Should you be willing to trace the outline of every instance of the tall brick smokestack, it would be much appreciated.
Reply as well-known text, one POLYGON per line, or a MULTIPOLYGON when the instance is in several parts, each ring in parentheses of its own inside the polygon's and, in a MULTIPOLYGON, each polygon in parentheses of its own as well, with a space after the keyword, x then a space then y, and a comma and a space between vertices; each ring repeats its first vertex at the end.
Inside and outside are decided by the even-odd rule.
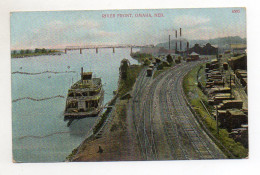
POLYGON ((83 67, 81 67, 81 81, 83 84, 83 67))
POLYGON ((187 56, 189 53, 189 42, 187 42, 187 56))
POLYGON ((177 50, 177 31, 176 29, 175 35, 176 39, 175 44, 175 53, 177 50))
POLYGON ((180 27, 180 52, 182 49, 182 44, 181 39, 182 31, 180 27))

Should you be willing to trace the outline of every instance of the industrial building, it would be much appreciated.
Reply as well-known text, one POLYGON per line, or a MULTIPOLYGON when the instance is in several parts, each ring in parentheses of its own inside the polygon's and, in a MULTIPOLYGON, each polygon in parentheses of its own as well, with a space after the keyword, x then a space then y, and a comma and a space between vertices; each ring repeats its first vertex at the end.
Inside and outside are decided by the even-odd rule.
POLYGON ((229 64, 232 69, 232 70, 236 71, 234 70, 240 69, 247 70, 247 55, 245 54, 241 54, 243 55, 239 55, 235 57, 231 57, 228 61, 229 64))
POLYGON ((194 47, 190 48, 188 51, 189 54, 193 52, 194 52, 201 55, 214 55, 218 54, 218 48, 213 46, 209 43, 206 44, 206 45, 202 47, 198 44, 195 44, 194 47))

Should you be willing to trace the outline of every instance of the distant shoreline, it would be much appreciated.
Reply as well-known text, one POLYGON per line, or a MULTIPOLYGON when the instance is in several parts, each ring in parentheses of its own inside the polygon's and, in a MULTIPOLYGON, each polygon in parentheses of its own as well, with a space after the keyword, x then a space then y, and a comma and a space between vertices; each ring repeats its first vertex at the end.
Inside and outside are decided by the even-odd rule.
POLYGON ((53 52, 49 53, 34 53, 20 54, 11 54, 11 57, 12 59, 17 58, 21 58, 32 57, 46 55, 52 55, 52 56, 56 55, 60 55, 63 53, 61 52, 53 52))

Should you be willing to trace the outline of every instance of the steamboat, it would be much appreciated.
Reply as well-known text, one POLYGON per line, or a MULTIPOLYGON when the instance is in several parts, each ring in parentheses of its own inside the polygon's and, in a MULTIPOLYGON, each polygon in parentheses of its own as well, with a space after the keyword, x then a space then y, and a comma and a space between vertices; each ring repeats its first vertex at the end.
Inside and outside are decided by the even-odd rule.
POLYGON ((102 85, 101 78, 93 78, 92 76, 92 72, 83 72, 83 68, 81 68, 81 80, 78 81, 72 85, 68 92, 66 101, 66 105, 64 113, 64 121, 69 120, 68 126, 71 124, 74 119, 81 119, 87 117, 93 117, 98 116, 98 114, 103 110, 102 106, 104 98, 104 91, 102 85))

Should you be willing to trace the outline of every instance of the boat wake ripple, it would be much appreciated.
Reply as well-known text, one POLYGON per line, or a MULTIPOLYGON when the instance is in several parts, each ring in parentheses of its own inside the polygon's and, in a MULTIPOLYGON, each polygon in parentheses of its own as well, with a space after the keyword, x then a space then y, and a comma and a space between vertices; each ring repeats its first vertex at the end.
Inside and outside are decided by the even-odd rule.
POLYGON ((38 136, 30 135, 19 137, 20 141, 21 139, 30 138, 39 138, 39 139, 48 137, 59 134, 63 134, 70 133, 70 131, 65 131, 63 132, 57 132, 53 133, 43 136, 38 136))
POLYGON ((40 101, 47 100, 55 98, 65 98, 65 97, 61 95, 57 95, 57 96, 50 97, 39 99, 37 99, 29 97, 17 98, 19 99, 12 100, 12 102, 16 102, 22 100, 26 100, 26 99, 34 101, 40 101))
POLYGON ((66 71, 62 72, 48 71, 33 73, 25 72, 15 71, 17 72, 12 72, 12 74, 19 74, 32 75, 36 75, 48 73, 58 74, 65 73, 76 73, 76 71, 66 71))

